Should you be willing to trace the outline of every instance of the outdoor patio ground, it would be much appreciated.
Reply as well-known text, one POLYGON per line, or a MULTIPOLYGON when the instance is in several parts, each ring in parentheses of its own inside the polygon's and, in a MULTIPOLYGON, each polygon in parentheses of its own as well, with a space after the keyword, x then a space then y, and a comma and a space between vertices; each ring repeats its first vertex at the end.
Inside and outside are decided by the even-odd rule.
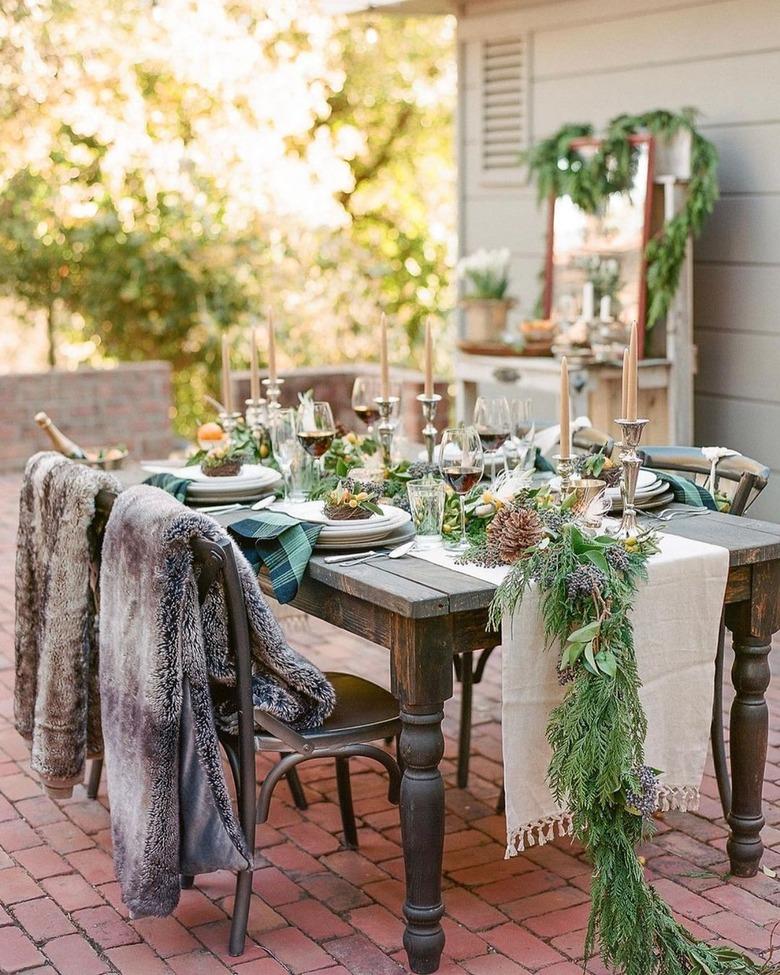
MULTIPOLYGON (((81 787, 72 800, 58 805, 44 796, 29 768, 27 749, 13 727, 13 574, 17 479, 0 478, 0 971, 89 975, 115 971, 129 975, 209 975, 231 971, 243 975, 321 972, 330 975, 390 975, 403 969, 401 912, 403 885, 397 809, 387 804, 385 780, 367 763, 355 763, 354 789, 360 826, 360 853, 341 849, 333 764, 309 763, 302 770, 310 809, 297 812, 284 785, 278 791, 270 823, 258 830, 257 864, 247 946, 243 957, 230 960, 226 951, 234 878, 227 872, 198 877, 194 890, 184 892, 174 917, 131 921, 121 903, 113 871, 107 798, 90 802, 81 787)), ((447 835, 445 859, 446 946, 441 975, 577 975, 588 908, 589 866, 567 840, 504 861, 503 819, 493 812, 502 774, 499 714, 500 662, 495 658, 475 696, 475 729, 469 790, 453 787, 457 700, 448 703, 446 725, 447 835)), ((767 961, 780 943, 780 883, 771 873, 780 866, 780 678, 771 685, 772 726, 764 789, 766 818, 764 872, 749 881, 727 877, 726 835, 713 776, 707 774, 699 815, 667 815, 645 852, 649 873, 661 893, 699 937, 740 946, 767 961)), ((289 635, 323 666, 353 670, 386 683, 388 676, 386 652, 318 622, 288 624, 289 635)), ((589 971, 602 972, 601 963, 591 963, 589 971)))

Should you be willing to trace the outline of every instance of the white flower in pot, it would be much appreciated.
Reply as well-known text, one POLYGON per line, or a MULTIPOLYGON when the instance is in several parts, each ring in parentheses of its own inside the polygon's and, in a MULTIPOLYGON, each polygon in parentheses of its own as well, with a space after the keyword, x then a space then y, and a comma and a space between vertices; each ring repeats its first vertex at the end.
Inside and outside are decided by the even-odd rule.
POLYGON ((470 342, 500 342, 505 331, 508 311, 515 304, 514 299, 506 297, 509 280, 510 252, 508 248, 490 251, 481 249, 459 261, 457 271, 459 279, 464 282, 465 293, 460 303, 466 314, 466 335, 470 342))

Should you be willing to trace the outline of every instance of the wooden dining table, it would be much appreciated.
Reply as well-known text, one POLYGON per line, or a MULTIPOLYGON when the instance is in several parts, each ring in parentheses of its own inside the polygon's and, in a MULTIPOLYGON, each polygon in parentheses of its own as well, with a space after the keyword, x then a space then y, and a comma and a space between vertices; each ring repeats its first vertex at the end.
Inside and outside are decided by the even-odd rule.
MULTIPOLYGON (((425 973, 437 971, 446 938, 442 929, 442 867, 445 817, 444 785, 439 769, 444 747, 442 731, 443 705, 453 692, 453 657, 499 645, 501 635, 487 630, 488 608, 495 590, 491 584, 410 556, 394 560, 383 558, 349 567, 326 563, 321 556, 314 556, 292 606, 388 649, 392 691, 399 701, 402 726, 400 749, 404 768, 400 804, 400 818, 406 882, 404 944, 412 972, 425 973)), ((749 878, 757 872, 762 854, 762 786, 768 734, 768 710, 765 697, 770 678, 768 656, 773 635, 780 627, 780 525, 715 513, 676 520, 664 525, 662 531, 721 546, 730 552, 730 567, 725 597, 725 622, 732 634, 735 655, 731 676, 735 691, 730 717, 732 800, 727 819, 730 830, 727 847, 732 873, 749 878)), ((270 595, 270 583, 261 577, 261 583, 270 595)))

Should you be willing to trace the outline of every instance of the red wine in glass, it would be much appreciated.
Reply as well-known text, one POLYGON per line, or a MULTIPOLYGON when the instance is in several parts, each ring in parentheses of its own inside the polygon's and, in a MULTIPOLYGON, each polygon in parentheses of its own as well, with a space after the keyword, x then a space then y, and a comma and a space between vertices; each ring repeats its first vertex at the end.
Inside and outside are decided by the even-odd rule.
POLYGON ((352 407, 357 416, 366 426, 371 427, 379 420, 380 416, 378 408, 373 405, 360 405, 352 407))
POLYGON ((479 436, 483 449, 489 452, 493 452, 502 447, 509 437, 509 431, 504 432, 483 428, 478 428, 479 436))
POLYGON ((297 434, 299 442, 308 455, 315 458, 320 458, 327 452, 331 445, 335 435, 335 430, 316 430, 314 431, 301 431, 297 434))
POLYGON ((441 472, 444 478, 449 485, 458 495, 465 495, 474 487, 479 483, 483 472, 481 467, 470 467, 452 466, 442 468, 441 472))

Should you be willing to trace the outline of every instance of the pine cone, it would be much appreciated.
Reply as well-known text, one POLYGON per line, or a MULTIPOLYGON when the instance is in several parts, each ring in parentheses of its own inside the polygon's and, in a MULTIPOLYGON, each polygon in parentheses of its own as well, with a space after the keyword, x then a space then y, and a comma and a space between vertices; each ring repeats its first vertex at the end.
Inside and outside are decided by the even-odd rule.
POLYGON ((527 508, 512 508, 507 506, 499 510, 488 527, 487 531, 490 544, 505 564, 512 564, 524 555, 526 549, 539 543, 544 536, 544 529, 541 519, 535 510, 527 508))

